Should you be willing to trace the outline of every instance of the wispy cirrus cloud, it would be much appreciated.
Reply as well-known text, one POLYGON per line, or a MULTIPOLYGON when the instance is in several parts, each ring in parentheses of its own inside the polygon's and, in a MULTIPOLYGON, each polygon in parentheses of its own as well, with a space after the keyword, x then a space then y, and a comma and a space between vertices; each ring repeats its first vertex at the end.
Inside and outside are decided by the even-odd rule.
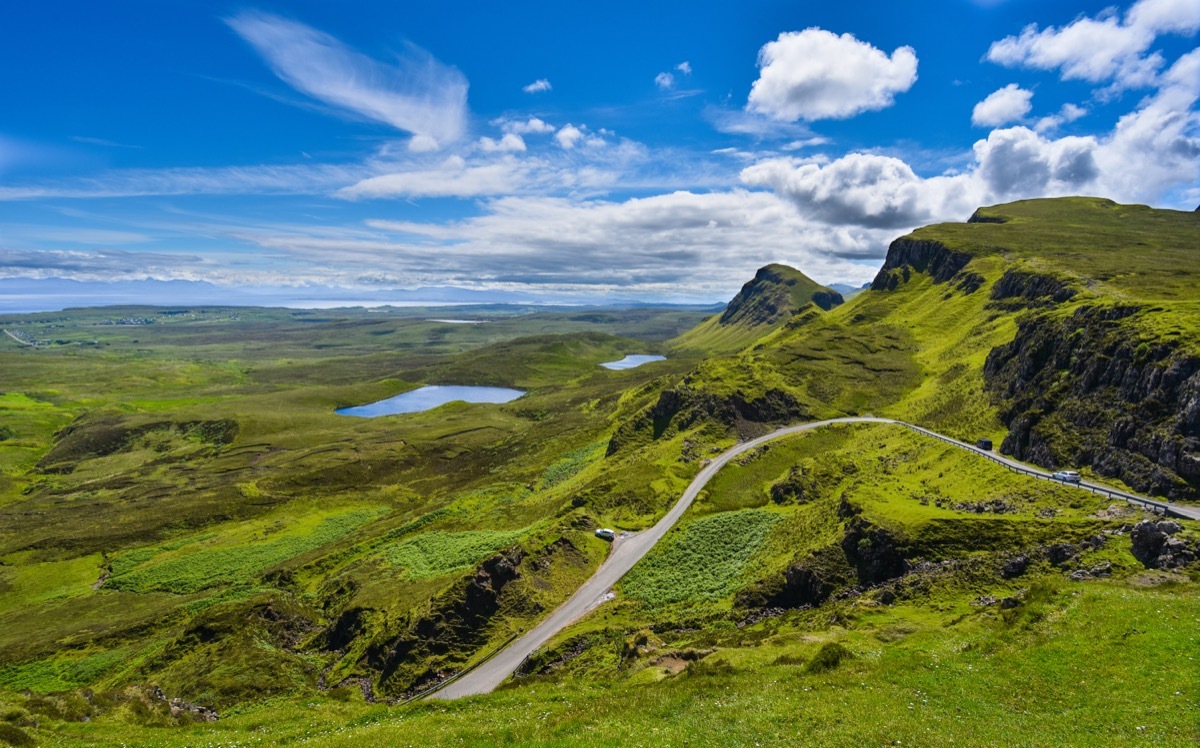
POLYGON ((71 198, 76 199, 186 195, 289 194, 327 194, 349 183, 363 179, 379 171, 378 167, 367 164, 299 164, 295 165, 266 165, 243 167, 140 169, 114 170, 89 177, 5 186, 0 186, 0 201, 27 200, 46 198, 71 198))
POLYGON ((111 280, 115 278, 143 278, 175 273, 180 266, 196 266, 206 264, 205 260, 195 255, 146 252, 133 252, 111 249, 81 251, 16 249, 0 247, 0 277, 46 278, 59 277, 81 280, 111 280))
POLYGON ((278 77, 297 90, 327 104, 414 134, 414 143, 420 147, 457 141, 466 131, 468 81, 460 71, 437 60, 424 50, 410 43, 394 63, 384 63, 353 50, 332 36, 301 23, 262 12, 248 11, 226 19, 226 23, 261 55, 278 77))

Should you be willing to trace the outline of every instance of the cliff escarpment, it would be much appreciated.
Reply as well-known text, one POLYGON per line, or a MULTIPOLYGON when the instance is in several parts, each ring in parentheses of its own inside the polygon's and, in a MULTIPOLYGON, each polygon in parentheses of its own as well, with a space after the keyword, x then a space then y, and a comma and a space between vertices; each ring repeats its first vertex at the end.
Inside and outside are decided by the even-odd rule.
POLYGON ((1152 313, 1137 306, 1082 306, 1065 319, 1041 314, 1022 320, 1014 340, 991 351, 983 371, 987 388, 999 406, 1001 418, 1010 430, 1000 449, 1005 453, 1048 468, 1090 466, 1097 474, 1120 479, 1137 490, 1174 499, 1200 499, 1200 357, 1186 353, 1177 343, 1135 335, 1125 321, 1135 315, 1152 313))
POLYGON ((972 259, 972 254, 952 249, 941 242, 905 236, 893 241, 889 248, 885 262, 870 286, 872 291, 894 290, 903 282, 907 282, 913 272, 928 274, 934 283, 944 283, 958 275, 972 259))

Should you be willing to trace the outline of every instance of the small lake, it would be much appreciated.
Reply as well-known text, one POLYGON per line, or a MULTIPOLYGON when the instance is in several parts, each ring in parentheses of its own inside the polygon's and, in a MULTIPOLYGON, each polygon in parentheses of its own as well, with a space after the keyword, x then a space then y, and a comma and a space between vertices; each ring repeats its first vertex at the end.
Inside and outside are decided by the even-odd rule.
POLYGON ((428 410, 450 402, 463 401, 470 403, 505 403, 516 399, 526 393, 518 390, 506 388, 474 386, 426 386, 366 405, 335 409, 336 414, 361 417, 375 417, 387 415, 419 412, 428 410))
POLYGON ((623 370, 635 368, 644 364, 656 361, 666 360, 664 356, 658 355, 627 355, 626 357, 618 361, 602 363, 600 365, 605 368, 613 370, 623 370))

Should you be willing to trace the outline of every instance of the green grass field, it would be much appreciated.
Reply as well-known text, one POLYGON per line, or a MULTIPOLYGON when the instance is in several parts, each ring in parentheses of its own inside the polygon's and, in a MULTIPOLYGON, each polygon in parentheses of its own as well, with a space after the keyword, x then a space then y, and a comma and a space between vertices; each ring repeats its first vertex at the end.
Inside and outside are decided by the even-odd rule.
MULTIPOLYGON (((461 702, 400 704, 401 699, 479 660, 542 619, 602 563, 610 546, 592 534, 599 525, 637 531, 656 522, 713 454, 781 424, 849 414, 893 415, 960 438, 1004 440, 1024 417, 1041 418, 1034 446, 1051 455, 1100 455, 1108 437, 1078 437, 1079 419, 1114 412, 1120 387, 1085 388, 1115 361, 1141 383, 1192 368, 1200 300, 1194 293, 1195 215, 1070 198, 983 209, 992 222, 930 226, 913 236, 966 258, 949 281, 915 266, 891 268, 897 283, 827 311, 808 304, 816 286, 794 270, 724 323, 708 309, 558 310, 482 307, 454 311, 482 325, 439 324, 445 310, 98 309, 0 318, 34 347, 0 335, 0 744, 91 745, 1196 745, 1200 715, 1195 662, 1198 570, 1150 571, 1132 556, 1128 529, 1144 515, 1083 491, 1029 478, 899 426, 845 424, 774 442, 725 466, 668 536, 616 587, 616 598, 561 632, 497 693, 461 702), (1014 415, 988 359, 1032 328, 1059 330, 1085 311, 1137 307, 1108 321, 1113 348, 1094 352, 1044 333, 1050 400, 1014 415), (428 383, 512 386, 528 394, 505 405, 451 404, 423 413, 358 420, 332 411, 390 396, 428 383), (154 691, 219 710, 220 722, 198 725, 154 691), (598 366, 629 354, 667 351, 670 359, 623 372, 598 366), (1073 290, 1055 302, 1039 287, 1073 290), (1003 571, 1019 555, 1027 560, 1015 576, 1003 571), (133 316, 152 324, 113 324, 133 316)), ((1159 388, 1139 413, 1162 412, 1144 437, 1182 457, 1195 451, 1178 393, 1159 388)), ((1146 465, 1087 459, 1071 465, 1115 485, 1146 465)))

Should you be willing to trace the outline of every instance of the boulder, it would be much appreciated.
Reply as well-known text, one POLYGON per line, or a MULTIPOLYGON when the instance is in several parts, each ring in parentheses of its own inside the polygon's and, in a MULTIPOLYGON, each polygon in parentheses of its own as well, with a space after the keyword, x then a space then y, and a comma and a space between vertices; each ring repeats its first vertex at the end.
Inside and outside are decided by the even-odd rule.
POLYGON ((1001 569, 1001 576, 1005 579, 1011 579, 1023 575, 1029 567, 1030 559, 1025 555, 1019 555, 1007 561, 1001 569))

